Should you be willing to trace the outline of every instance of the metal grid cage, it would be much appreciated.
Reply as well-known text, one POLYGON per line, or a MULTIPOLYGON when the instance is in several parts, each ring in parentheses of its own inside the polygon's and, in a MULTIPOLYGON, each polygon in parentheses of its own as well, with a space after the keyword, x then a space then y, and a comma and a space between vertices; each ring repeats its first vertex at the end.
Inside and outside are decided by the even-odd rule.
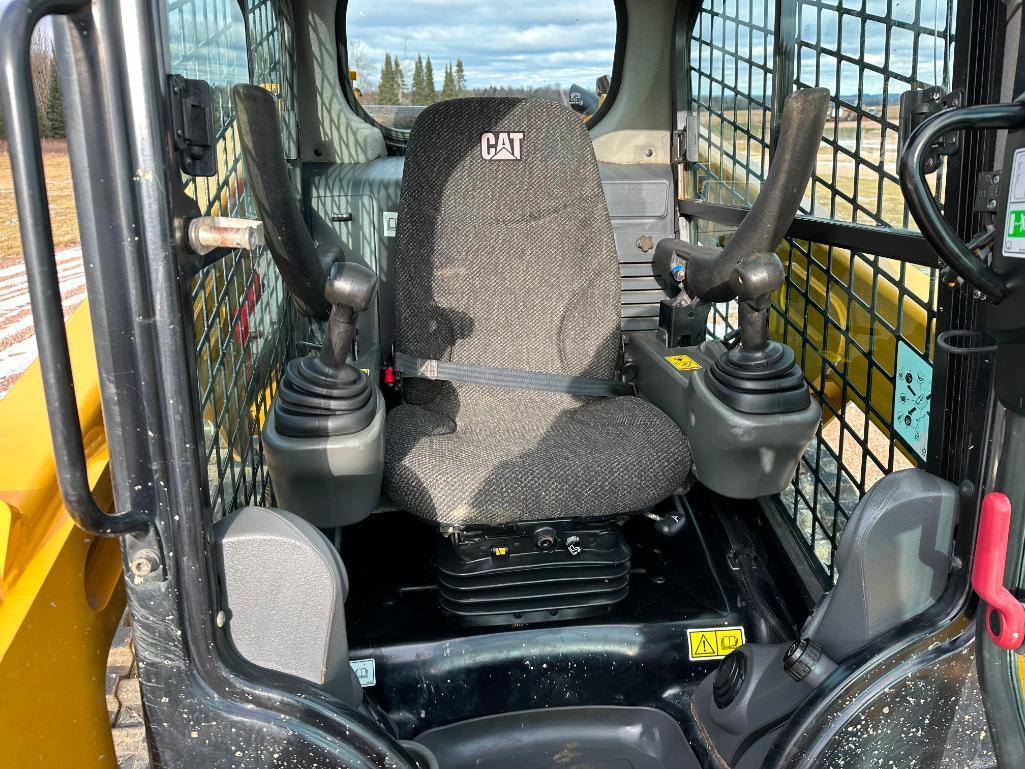
MULTIPOLYGON (((832 107, 802 211, 831 219, 905 229, 911 223, 897 180, 898 97, 902 91, 936 85, 950 88, 954 2, 866 0, 839 3, 822 0, 794 0, 775 5, 779 19, 770 17, 768 5, 750 0, 712 0, 703 4, 690 40, 691 118, 699 130, 694 190, 710 203, 751 203, 765 176, 773 92, 783 95, 801 87, 824 86, 832 92, 832 107), (769 56, 768 72, 754 97, 743 92, 752 83, 751 64, 769 56), (763 35, 734 35, 738 49, 717 51, 733 30, 750 29, 758 18, 763 35), (774 69, 770 49, 774 39, 778 53, 774 69)), ((937 271, 825 244, 786 240, 777 251, 788 271, 785 285, 773 299, 769 320, 773 337, 793 347, 823 411, 823 424, 801 463, 794 481, 778 500, 828 580, 835 577, 834 558, 841 531, 859 499, 882 476, 897 469, 924 464, 927 430, 919 421, 907 426, 907 409, 900 409, 907 385, 897 375, 928 379, 936 329, 937 271)), ((710 335, 721 339, 736 328, 736 304, 714 306, 709 322, 710 335)), ((698 241, 713 245, 724 235, 722 226, 700 221, 694 224, 698 241)), ((942 172, 935 177, 938 192, 942 187, 942 172)))
MULTIPOLYGON (((198 396, 204 428, 203 448, 207 463, 210 501, 215 519, 243 505, 274 502, 259 435, 284 362, 294 355, 300 324, 267 248, 252 252, 236 251, 206 268, 195 279, 192 287, 198 380, 198 396)), ((217 175, 210 178, 183 177, 185 189, 206 215, 253 217, 256 213, 245 186, 241 152, 230 93, 231 86, 240 82, 256 82, 277 95, 286 151, 297 153, 297 128, 294 83, 294 50, 288 4, 272 0, 247 0, 245 18, 235 0, 181 0, 168 5, 171 71, 212 84, 214 120, 217 131, 217 175)))
POLYGON ((767 0, 714 0, 703 4, 696 19, 691 40, 691 113, 695 119, 688 129, 696 133, 700 161, 696 166, 695 186, 701 198, 709 202, 738 205, 751 203, 767 173, 772 115, 773 63, 775 15, 774 3, 767 0))

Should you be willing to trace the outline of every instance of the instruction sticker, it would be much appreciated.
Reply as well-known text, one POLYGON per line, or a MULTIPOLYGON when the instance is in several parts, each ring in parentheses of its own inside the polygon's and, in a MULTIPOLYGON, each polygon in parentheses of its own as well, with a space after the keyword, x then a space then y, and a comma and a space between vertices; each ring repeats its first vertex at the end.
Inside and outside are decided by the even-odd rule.
POLYGON ((688 638, 689 660, 694 661, 721 659, 746 642, 744 628, 740 626, 734 627, 694 629, 687 629, 688 638))
POLYGON ((1012 174, 1009 187, 1009 193, 1004 233, 1003 254, 1010 257, 1025 258, 1025 148, 1021 148, 1015 151, 1012 166, 1012 174))
POLYGON ((896 374, 894 386, 894 427, 899 435, 923 461, 927 455, 933 369, 929 362, 903 340, 898 343, 896 374))
POLYGON ((363 688, 371 687, 376 684, 376 664, 373 658, 367 659, 353 660, 349 663, 363 688))
POLYGON ((703 367, 688 355, 676 355, 672 356, 668 356, 664 359, 680 371, 688 371, 699 370, 703 367))

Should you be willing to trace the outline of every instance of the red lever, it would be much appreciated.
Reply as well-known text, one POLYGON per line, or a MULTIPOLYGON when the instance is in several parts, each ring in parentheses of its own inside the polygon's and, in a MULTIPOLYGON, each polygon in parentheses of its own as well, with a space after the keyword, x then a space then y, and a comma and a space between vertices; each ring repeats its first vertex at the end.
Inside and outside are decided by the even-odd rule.
POLYGON ((997 492, 991 492, 985 496, 982 504, 972 576, 972 586, 981 599, 987 604, 986 625, 989 636, 1000 648, 1015 651, 1025 643, 1025 607, 1003 584, 1011 517, 1011 504, 1007 496, 997 492), (994 612, 998 619, 998 623, 994 622, 994 612))

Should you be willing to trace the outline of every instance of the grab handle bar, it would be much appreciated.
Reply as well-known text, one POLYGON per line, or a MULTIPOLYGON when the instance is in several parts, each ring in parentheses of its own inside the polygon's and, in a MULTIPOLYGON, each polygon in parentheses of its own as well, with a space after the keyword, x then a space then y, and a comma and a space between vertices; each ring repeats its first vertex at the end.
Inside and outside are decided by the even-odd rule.
POLYGON ((147 531, 151 525, 148 517, 137 509, 110 515, 97 504, 90 487, 69 352, 49 212, 30 62, 31 36, 38 22, 48 15, 69 15, 89 6, 81 0, 0 0, 0 94, 5 120, 23 252, 58 483, 68 513, 83 530, 96 535, 111 536, 147 531))
POLYGON ((943 217, 925 179, 925 161, 930 146, 945 134, 960 130, 989 130, 1021 128, 1025 123, 1025 104, 1016 102, 1007 104, 980 105, 944 110, 925 120, 911 135, 909 143, 900 160, 900 182, 910 213, 924 236, 944 262, 967 283, 979 291, 994 303, 1000 303, 1006 292, 1006 282, 1004 277, 975 256, 943 217))

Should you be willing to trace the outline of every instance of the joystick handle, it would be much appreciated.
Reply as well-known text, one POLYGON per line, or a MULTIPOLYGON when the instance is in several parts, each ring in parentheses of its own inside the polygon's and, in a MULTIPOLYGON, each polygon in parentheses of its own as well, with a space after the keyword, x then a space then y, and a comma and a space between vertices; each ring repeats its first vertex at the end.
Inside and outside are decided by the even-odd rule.
POLYGON ((339 261, 332 266, 325 288, 325 296, 332 308, 326 329, 324 342, 320 354, 320 359, 326 368, 338 368, 345 365, 354 338, 356 317, 370 305, 378 284, 378 276, 361 265, 339 261))

